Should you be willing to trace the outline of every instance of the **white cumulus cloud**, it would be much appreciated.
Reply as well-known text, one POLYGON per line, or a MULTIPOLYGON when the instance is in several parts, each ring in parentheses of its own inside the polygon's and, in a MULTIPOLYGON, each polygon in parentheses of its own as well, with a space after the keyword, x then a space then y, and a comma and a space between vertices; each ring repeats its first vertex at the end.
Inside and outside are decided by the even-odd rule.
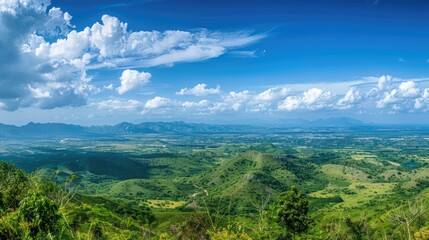
POLYGON ((217 84, 216 88, 207 88, 207 84, 203 83, 199 83, 201 84, 198 84, 192 88, 184 88, 177 92, 175 93, 178 95, 187 95, 204 96, 212 94, 217 94, 221 93, 220 86, 218 85, 217 84))
POLYGON ((342 109, 350 109, 355 106, 355 105, 360 103, 363 97, 361 92, 357 89, 356 88, 352 88, 347 91, 347 92, 342 98, 338 100, 336 104, 335 104, 337 108, 342 109))
POLYGON ((283 87, 281 88, 270 88, 258 94, 254 97, 254 100, 257 102, 270 102, 278 99, 286 97, 291 91, 291 90, 292 89, 283 87))
POLYGON ((421 110, 425 111, 429 110, 429 88, 425 88, 423 91, 423 92, 420 97, 415 99, 414 108, 417 110, 421 110))
POLYGON ((121 84, 117 89, 116 89, 119 95, 120 94, 121 95, 136 88, 140 86, 142 86, 148 83, 152 75, 150 73, 144 72, 139 72, 135 70, 131 70, 127 69, 122 72, 121 78, 120 76, 121 84))
POLYGON ((389 75, 384 75, 380 77, 378 82, 377 85, 378 89, 380 90, 384 90, 389 89, 392 84, 393 80, 393 77, 389 75))
POLYGON ((171 107, 175 105, 175 101, 171 100, 171 99, 158 96, 156 96, 156 97, 147 101, 144 106, 145 109, 154 109, 166 107, 171 107))
POLYGON ((389 92, 385 92, 383 97, 377 101, 377 108, 384 108, 392 105, 396 103, 400 100, 397 96, 398 90, 396 89, 394 89, 389 92))
POLYGON ((289 96, 282 102, 278 105, 278 109, 290 111, 299 109, 316 110, 327 108, 331 108, 333 100, 335 95, 329 91, 325 91, 324 89, 315 88, 311 88, 304 92, 298 96, 289 96))
POLYGON ((207 100, 202 100, 198 102, 196 102, 186 101, 182 103, 181 102, 181 106, 185 108, 186 109, 199 108, 206 107, 210 105, 210 102, 207 100))
POLYGON ((247 90, 246 90, 239 92, 235 92, 233 91, 228 94, 224 99, 224 103, 226 103, 224 107, 228 107, 227 106, 231 108, 235 111, 239 110, 245 102, 249 100, 251 96, 249 91, 247 90))
POLYGON ((98 90, 90 84, 90 78, 86 74, 85 70, 74 65, 70 62, 57 61, 49 58, 46 49, 46 38, 53 38, 65 36, 69 33, 71 16, 57 8, 48 9, 50 2, 46 0, 9 0, 0 2, 0 28, 2 33, 0 37, 0 87, 0 93, 1 109, 13 111, 21 107, 35 106, 41 108, 52 108, 66 106, 79 106, 85 104, 89 94, 98 90))
POLYGON ((300 98, 296 96, 288 96, 284 101, 279 104, 278 109, 280 110, 284 110, 291 111, 299 109, 301 105, 301 101, 302 102, 300 98))
POLYGON ((400 84, 398 88, 399 92, 399 93, 402 97, 407 98, 414 98, 418 96, 420 92, 420 89, 419 89, 414 81, 406 81, 401 83, 400 84))

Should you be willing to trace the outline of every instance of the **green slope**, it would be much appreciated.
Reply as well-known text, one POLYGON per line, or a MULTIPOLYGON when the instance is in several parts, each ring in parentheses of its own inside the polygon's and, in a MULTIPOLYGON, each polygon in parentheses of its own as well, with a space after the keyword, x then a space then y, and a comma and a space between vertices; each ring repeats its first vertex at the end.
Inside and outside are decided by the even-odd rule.
POLYGON ((195 196, 203 196, 206 194, 197 188, 201 188, 206 190, 210 198, 214 199, 213 201, 221 201, 216 199, 227 199, 233 203, 237 211, 252 211, 254 207, 252 202, 259 201, 263 198, 271 197, 273 201, 278 193, 284 191, 294 185, 302 185, 308 183, 307 178, 318 177, 311 164, 303 162, 299 159, 289 156, 264 154, 254 151, 250 151, 225 161, 215 168, 192 179, 191 182, 197 186, 195 196))

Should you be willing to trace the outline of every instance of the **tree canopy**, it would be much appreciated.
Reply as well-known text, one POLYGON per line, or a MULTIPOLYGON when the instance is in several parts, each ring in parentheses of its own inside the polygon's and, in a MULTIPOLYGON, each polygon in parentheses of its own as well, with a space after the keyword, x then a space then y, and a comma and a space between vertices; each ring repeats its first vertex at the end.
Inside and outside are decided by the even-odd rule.
POLYGON ((281 194, 280 195, 277 200, 277 220, 278 224, 285 228, 289 232, 294 236, 307 231, 309 227, 311 221, 308 215, 309 208, 308 205, 309 204, 302 192, 295 187, 291 187, 291 189, 281 194))

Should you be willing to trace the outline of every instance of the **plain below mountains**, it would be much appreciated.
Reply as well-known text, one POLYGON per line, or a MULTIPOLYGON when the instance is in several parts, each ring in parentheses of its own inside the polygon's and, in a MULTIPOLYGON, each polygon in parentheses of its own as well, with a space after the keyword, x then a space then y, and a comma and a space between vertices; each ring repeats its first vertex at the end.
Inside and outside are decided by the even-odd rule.
POLYGON ((312 121, 300 120, 285 120, 280 124, 271 127, 265 126, 237 125, 225 125, 194 123, 186 123, 181 121, 169 122, 146 122, 135 124, 125 122, 115 125, 110 125, 90 126, 88 127, 76 125, 59 123, 35 123, 31 122, 23 126, 19 126, 0 124, 0 138, 14 138, 18 139, 35 138, 54 138, 77 137, 90 137, 135 134, 209 134, 213 133, 217 134, 224 133, 250 133, 271 132, 283 129, 300 127, 304 128, 341 126, 342 127, 351 127, 366 126, 365 124, 355 119, 343 118, 331 118, 312 121))

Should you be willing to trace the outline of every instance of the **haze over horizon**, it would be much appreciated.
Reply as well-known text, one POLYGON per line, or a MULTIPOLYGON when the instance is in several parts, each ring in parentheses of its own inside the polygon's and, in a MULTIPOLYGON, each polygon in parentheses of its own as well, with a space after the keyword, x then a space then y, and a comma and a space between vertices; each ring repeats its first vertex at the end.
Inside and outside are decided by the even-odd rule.
POLYGON ((427 12, 429 2, 420 0, 366 0, 346 1, 338 0, 318 1, 314 0, 220 1, 167 0, 87 1, 12 0, 0 2, 0 123, 22 125, 32 122, 55 122, 85 125, 115 124, 120 122, 169 121, 252 124, 275 123, 283 120, 300 118, 309 120, 346 117, 369 123, 392 124, 425 124, 429 118, 429 18, 427 12))

